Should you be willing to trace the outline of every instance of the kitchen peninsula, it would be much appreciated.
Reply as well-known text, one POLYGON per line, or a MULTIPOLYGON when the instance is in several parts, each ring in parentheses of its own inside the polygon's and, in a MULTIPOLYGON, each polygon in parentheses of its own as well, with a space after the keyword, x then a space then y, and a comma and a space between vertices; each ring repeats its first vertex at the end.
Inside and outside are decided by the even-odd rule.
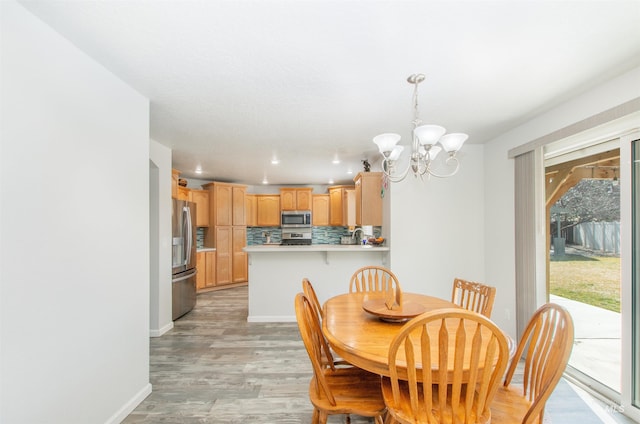
POLYGON ((306 277, 310 280, 321 302, 336 295, 348 292, 350 279, 354 271, 361 267, 369 265, 387 265, 389 247, 363 247, 359 245, 344 245, 317 244, 306 246, 262 245, 253 245, 243 248, 249 255, 248 322, 295 322, 294 298, 296 294, 302 291, 302 279, 306 277))

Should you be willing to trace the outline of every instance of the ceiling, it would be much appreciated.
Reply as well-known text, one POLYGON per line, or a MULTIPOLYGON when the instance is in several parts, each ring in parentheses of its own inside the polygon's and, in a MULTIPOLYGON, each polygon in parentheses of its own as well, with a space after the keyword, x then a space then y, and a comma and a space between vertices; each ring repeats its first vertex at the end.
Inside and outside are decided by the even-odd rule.
MULTIPOLYGON (((419 86, 420 116, 427 123, 441 124, 450 132, 469 133, 468 143, 483 143, 586 90, 624 72, 640 65, 640 1, 479 1, 271 0, 65 1, 20 1, 25 7, 150 100, 150 137, 173 150, 173 167, 192 178, 259 184, 266 178, 270 184, 339 184, 350 182, 366 157, 374 164, 380 157, 371 139, 382 132, 398 132, 406 145, 410 133, 412 114, 412 86, 405 81, 411 73, 424 73, 427 80, 419 86), (273 155, 281 161, 277 166, 270 163, 273 155)), ((466 149, 460 151, 462 166, 466 149)))

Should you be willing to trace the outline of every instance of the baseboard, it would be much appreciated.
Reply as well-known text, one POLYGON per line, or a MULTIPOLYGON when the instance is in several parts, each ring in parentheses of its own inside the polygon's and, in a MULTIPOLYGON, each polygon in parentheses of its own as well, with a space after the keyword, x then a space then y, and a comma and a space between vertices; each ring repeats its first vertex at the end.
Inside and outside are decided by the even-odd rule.
POLYGON ((296 316, 248 316, 247 322, 264 323, 273 322, 296 322, 296 316))
POLYGON ((117 412, 104 423, 107 424, 118 424, 122 422, 152 391, 152 387, 151 383, 147 383, 144 387, 117 412))
POLYGON ((160 337, 164 334, 174 328, 174 324, 172 320, 171 322, 161 328, 156 330, 154 329, 150 329, 150 334, 149 332, 150 337, 160 337))

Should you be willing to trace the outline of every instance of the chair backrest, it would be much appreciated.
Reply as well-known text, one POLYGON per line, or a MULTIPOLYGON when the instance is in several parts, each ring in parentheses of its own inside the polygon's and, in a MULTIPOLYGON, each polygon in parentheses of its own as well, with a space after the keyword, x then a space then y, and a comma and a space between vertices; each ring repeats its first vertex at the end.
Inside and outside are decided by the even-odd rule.
POLYGON ((333 363, 333 359, 326 356, 330 352, 322 346, 326 342, 322 333, 317 314, 311 301, 302 293, 297 293, 295 300, 295 304, 296 318, 301 336, 313 368, 315 384, 315 389, 319 395, 323 392, 330 404, 335 406, 336 402, 329 385, 326 380, 323 372, 326 368, 326 363, 333 363))
POLYGON ((538 309, 531 318, 523 334, 504 380, 504 387, 509 385, 523 353, 525 354, 523 378, 523 393, 532 404, 521 423, 526 424, 533 423, 537 421, 542 424, 544 416, 544 408, 547 400, 562 376, 566 367, 572 350, 574 338, 574 328, 573 321, 568 311, 560 305, 548 303, 538 309))
POLYGON ((391 290, 396 291, 401 291, 400 286, 397 278, 393 272, 387 268, 380 266, 366 266, 355 271, 351 278, 349 292, 378 292, 383 294, 391 290))
POLYGON ((310 300, 315 308, 317 313, 321 320, 325 319, 324 318, 324 313, 315 291, 311 283, 308 278, 303 278, 302 283, 303 292, 306 297, 310 300))
POLYGON ((482 284, 477 282, 473 282, 457 278, 454 279, 452 294, 452 302, 464 308, 482 314, 490 319, 495 298, 496 288, 482 284))
POLYGON ((410 409, 414 415, 415 422, 439 423, 444 422, 471 423, 487 421, 490 417, 490 405, 507 366, 509 353, 506 336, 492 321, 477 313, 459 308, 447 308, 424 313, 406 323, 391 343, 388 358, 394 403, 398 405, 401 400, 398 365, 406 365, 410 409), (466 390, 471 386, 476 390, 466 390), (453 372, 447 372, 452 366, 453 372), (421 391, 425 396, 418 396, 421 391))

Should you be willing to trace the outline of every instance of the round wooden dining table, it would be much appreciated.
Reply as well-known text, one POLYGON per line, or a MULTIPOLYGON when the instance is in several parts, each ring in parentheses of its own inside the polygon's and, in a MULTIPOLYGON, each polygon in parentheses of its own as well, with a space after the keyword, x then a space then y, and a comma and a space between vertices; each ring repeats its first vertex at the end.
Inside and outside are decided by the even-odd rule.
MULTIPOLYGON (((377 296, 361 292, 338 295, 327 300, 323 306, 324 314, 322 329, 327 340, 333 349, 341 358, 358 367, 380 375, 389 376, 388 357, 389 346, 405 322, 389 322, 363 309, 363 303, 377 296)), ((450 301, 430 296, 404 292, 402 296, 403 302, 422 305, 425 312, 446 308, 460 308, 450 301)), ((515 352, 515 346, 512 340, 506 335, 510 353, 515 352)), ((407 370, 398 369, 401 379, 407 370)), ((432 369, 437 372, 437 364, 432 365, 432 369)))

